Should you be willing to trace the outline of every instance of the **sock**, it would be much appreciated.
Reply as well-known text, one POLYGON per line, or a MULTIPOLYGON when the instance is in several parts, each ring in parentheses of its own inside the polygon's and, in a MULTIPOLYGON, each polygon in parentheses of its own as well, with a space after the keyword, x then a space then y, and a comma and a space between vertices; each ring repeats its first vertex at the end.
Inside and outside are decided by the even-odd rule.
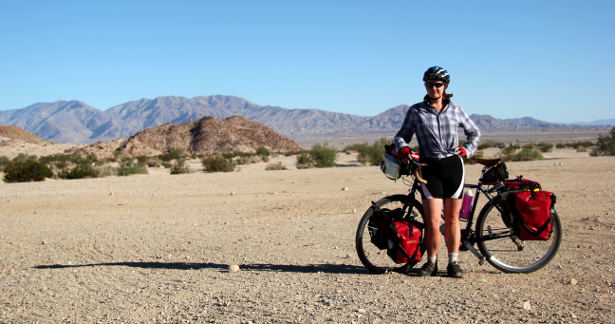
POLYGON ((457 263, 458 259, 458 253, 451 253, 447 254, 449 255, 449 264, 457 263))
POLYGON ((429 256, 428 259, 429 261, 435 264, 437 261, 437 256, 429 256))

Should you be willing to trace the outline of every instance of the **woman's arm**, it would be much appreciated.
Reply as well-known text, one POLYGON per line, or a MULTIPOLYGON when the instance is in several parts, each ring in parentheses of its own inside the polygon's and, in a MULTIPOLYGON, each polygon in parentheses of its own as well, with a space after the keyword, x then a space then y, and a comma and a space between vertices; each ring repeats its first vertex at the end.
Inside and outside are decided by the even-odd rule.
POLYGON ((408 110, 401 128, 396 134, 394 139, 395 145, 397 150, 404 146, 409 147, 409 144, 415 132, 414 117, 413 110, 414 112, 413 106, 408 109, 408 110))
POLYGON ((459 109, 459 124, 464 130, 466 137, 466 142, 463 146, 466 150, 468 157, 472 157, 475 153, 479 143, 480 135, 481 135, 479 130, 475 123, 473 122, 461 107, 459 109))

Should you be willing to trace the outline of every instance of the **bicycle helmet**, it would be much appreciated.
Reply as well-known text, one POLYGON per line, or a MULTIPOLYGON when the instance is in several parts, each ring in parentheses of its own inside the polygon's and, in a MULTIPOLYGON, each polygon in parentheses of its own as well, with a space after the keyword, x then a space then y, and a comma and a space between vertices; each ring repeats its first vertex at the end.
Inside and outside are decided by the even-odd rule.
POLYGON ((447 71, 447 70, 440 66, 432 66, 426 70, 423 77, 423 81, 432 80, 437 80, 442 81, 446 83, 450 83, 450 75, 447 71))

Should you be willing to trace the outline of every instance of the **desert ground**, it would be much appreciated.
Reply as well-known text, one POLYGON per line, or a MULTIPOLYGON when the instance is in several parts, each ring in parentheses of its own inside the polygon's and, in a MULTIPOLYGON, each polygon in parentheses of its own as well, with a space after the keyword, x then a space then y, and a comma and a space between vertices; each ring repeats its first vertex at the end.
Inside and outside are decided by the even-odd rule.
MULTIPOLYGON (((387 180, 377 167, 357 166, 355 155, 339 154, 339 166, 333 168, 296 170, 293 157, 274 157, 289 166, 289 170, 265 171, 265 163, 242 166, 240 171, 229 173, 202 173, 197 160, 192 162, 195 173, 169 176, 167 169, 150 169, 150 175, 74 180, 51 180, 35 183, 0 184, 0 323, 119 322, 304 323, 402 323, 418 321, 429 323, 501 323, 520 322, 543 323, 615 323, 615 157, 593 157, 570 150, 557 150, 540 161, 507 163, 512 176, 519 175, 542 182, 544 189, 558 194, 557 208, 563 224, 563 241, 557 256, 545 268, 530 274, 503 274, 486 263, 481 266, 470 252, 461 252, 460 261, 466 272, 463 280, 439 276, 422 278, 395 273, 380 275, 368 274, 356 256, 354 238, 358 221, 373 199, 407 191, 406 184, 387 180), (237 264, 242 271, 230 273, 227 266, 237 264)), ((467 182, 477 180, 481 166, 467 165, 467 182)), ((447 259, 442 247, 440 257, 447 259)))

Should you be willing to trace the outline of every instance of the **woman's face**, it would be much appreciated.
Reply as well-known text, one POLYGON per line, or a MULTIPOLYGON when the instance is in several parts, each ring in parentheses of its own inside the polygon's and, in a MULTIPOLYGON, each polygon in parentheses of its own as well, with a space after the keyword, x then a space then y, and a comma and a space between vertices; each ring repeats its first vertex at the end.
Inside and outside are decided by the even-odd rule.
POLYGON ((445 89, 447 88, 447 84, 442 81, 434 80, 427 80, 429 81, 425 81, 425 85, 427 92, 428 96, 433 99, 437 99, 441 98, 444 93, 445 89))

